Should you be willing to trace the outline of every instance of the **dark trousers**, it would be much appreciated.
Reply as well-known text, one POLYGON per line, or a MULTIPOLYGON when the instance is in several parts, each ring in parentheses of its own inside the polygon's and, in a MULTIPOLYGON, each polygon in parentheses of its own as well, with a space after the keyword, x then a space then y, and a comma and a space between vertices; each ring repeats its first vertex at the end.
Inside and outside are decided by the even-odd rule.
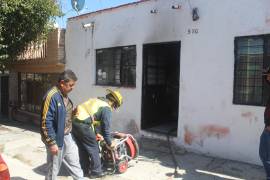
POLYGON ((93 173, 97 173, 97 174, 102 172, 101 165, 101 161, 99 153, 100 151, 99 146, 96 140, 96 135, 92 128, 91 129, 90 125, 78 122, 73 122, 73 134, 76 140, 79 150, 80 161, 82 168, 84 171, 84 173, 88 173, 90 168, 92 174, 93 173), (90 161, 89 163, 89 159, 90 157, 90 161))
POLYGON ((259 152, 260 158, 263 164, 264 168, 266 172, 267 180, 270 180, 270 132, 266 130, 265 129, 261 135, 260 140, 259 152))

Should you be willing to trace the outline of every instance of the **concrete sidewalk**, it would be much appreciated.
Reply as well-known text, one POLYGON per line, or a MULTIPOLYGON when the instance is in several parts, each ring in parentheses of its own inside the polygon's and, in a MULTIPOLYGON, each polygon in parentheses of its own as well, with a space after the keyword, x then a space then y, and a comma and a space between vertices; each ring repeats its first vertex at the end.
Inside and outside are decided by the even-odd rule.
MULTIPOLYGON (((265 179, 265 175, 263 167, 229 160, 209 157, 192 153, 190 153, 178 148, 176 150, 176 158, 181 167, 176 175, 174 173, 174 164, 166 141, 154 140, 145 138, 141 138, 139 142, 140 150, 140 155, 137 162, 133 160, 130 164, 131 166, 126 173, 109 176, 101 179, 108 180, 112 180, 116 179, 121 180, 166 180, 170 179, 187 180, 219 180, 223 179, 239 180, 243 179, 250 180, 261 180, 265 179)), ((45 145, 41 142, 38 127, 24 123, 0 119, 0 150, 9 167, 11 175, 13 180, 35 180, 44 179, 44 175, 46 171, 45 167, 46 157, 45 145)), ((58 179, 73 179, 62 174, 58 179)))

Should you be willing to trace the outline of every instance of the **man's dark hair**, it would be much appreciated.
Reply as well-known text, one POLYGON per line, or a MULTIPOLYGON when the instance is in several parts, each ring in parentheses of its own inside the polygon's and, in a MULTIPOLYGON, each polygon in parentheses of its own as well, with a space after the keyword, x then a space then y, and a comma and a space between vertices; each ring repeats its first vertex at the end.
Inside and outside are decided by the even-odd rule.
POLYGON ((73 71, 69 69, 66 70, 60 74, 58 79, 58 83, 63 80, 66 82, 69 82, 70 80, 77 81, 77 77, 73 71))

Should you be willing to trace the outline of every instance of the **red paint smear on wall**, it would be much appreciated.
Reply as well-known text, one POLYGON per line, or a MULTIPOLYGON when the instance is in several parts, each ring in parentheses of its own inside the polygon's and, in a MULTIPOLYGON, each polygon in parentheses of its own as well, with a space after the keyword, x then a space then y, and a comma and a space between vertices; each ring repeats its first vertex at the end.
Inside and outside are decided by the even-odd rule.
POLYGON ((226 136, 230 133, 230 129, 229 128, 217 125, 205 125, 207 126, 203 126, 196 132, 192 132, 186 125, 184 128, 185 133, 184 134, 184 140, 185 144, 191 145, 194 141, 202 143, 207 137, 211 137, 222 138, 226 136))
POLYGON ((189 130, 187 126, 185 126, 184 131, 185 129, 184 139, 185 143, 191 145, 196 136, 189 130))
POLYGON ((214 136, 218 138, 223 137, 229 134, 230 131, 229 128, 216 125, 210 125, 202 127, 200 133, 200 137, 206 137, 204 136, 212 137, 214 136))
POLYGON ((265 20, 265 23, 268 25, 270 25, 270 18, 268 16, 265 20))
POLYGON ((241 114, 242 117, 247 118, 252 118, 253 116, 254 115, 250 112, 245 112, 241 114))

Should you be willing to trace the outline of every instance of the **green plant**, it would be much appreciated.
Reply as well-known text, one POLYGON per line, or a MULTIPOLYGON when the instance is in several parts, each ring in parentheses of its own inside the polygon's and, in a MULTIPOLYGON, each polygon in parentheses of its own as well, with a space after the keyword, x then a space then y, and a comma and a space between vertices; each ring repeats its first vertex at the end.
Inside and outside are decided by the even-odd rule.
POLYGON ((0 70, 6 64, 11 61, 15 61, 20 53, 23 52, 29 43, 40 40, 41 39, 46 38, 48 33, 52 28, 55 21, 55 16, 60 16, 61 14, 58 4, 55 0, 0 0, 0 58, 0 70))

